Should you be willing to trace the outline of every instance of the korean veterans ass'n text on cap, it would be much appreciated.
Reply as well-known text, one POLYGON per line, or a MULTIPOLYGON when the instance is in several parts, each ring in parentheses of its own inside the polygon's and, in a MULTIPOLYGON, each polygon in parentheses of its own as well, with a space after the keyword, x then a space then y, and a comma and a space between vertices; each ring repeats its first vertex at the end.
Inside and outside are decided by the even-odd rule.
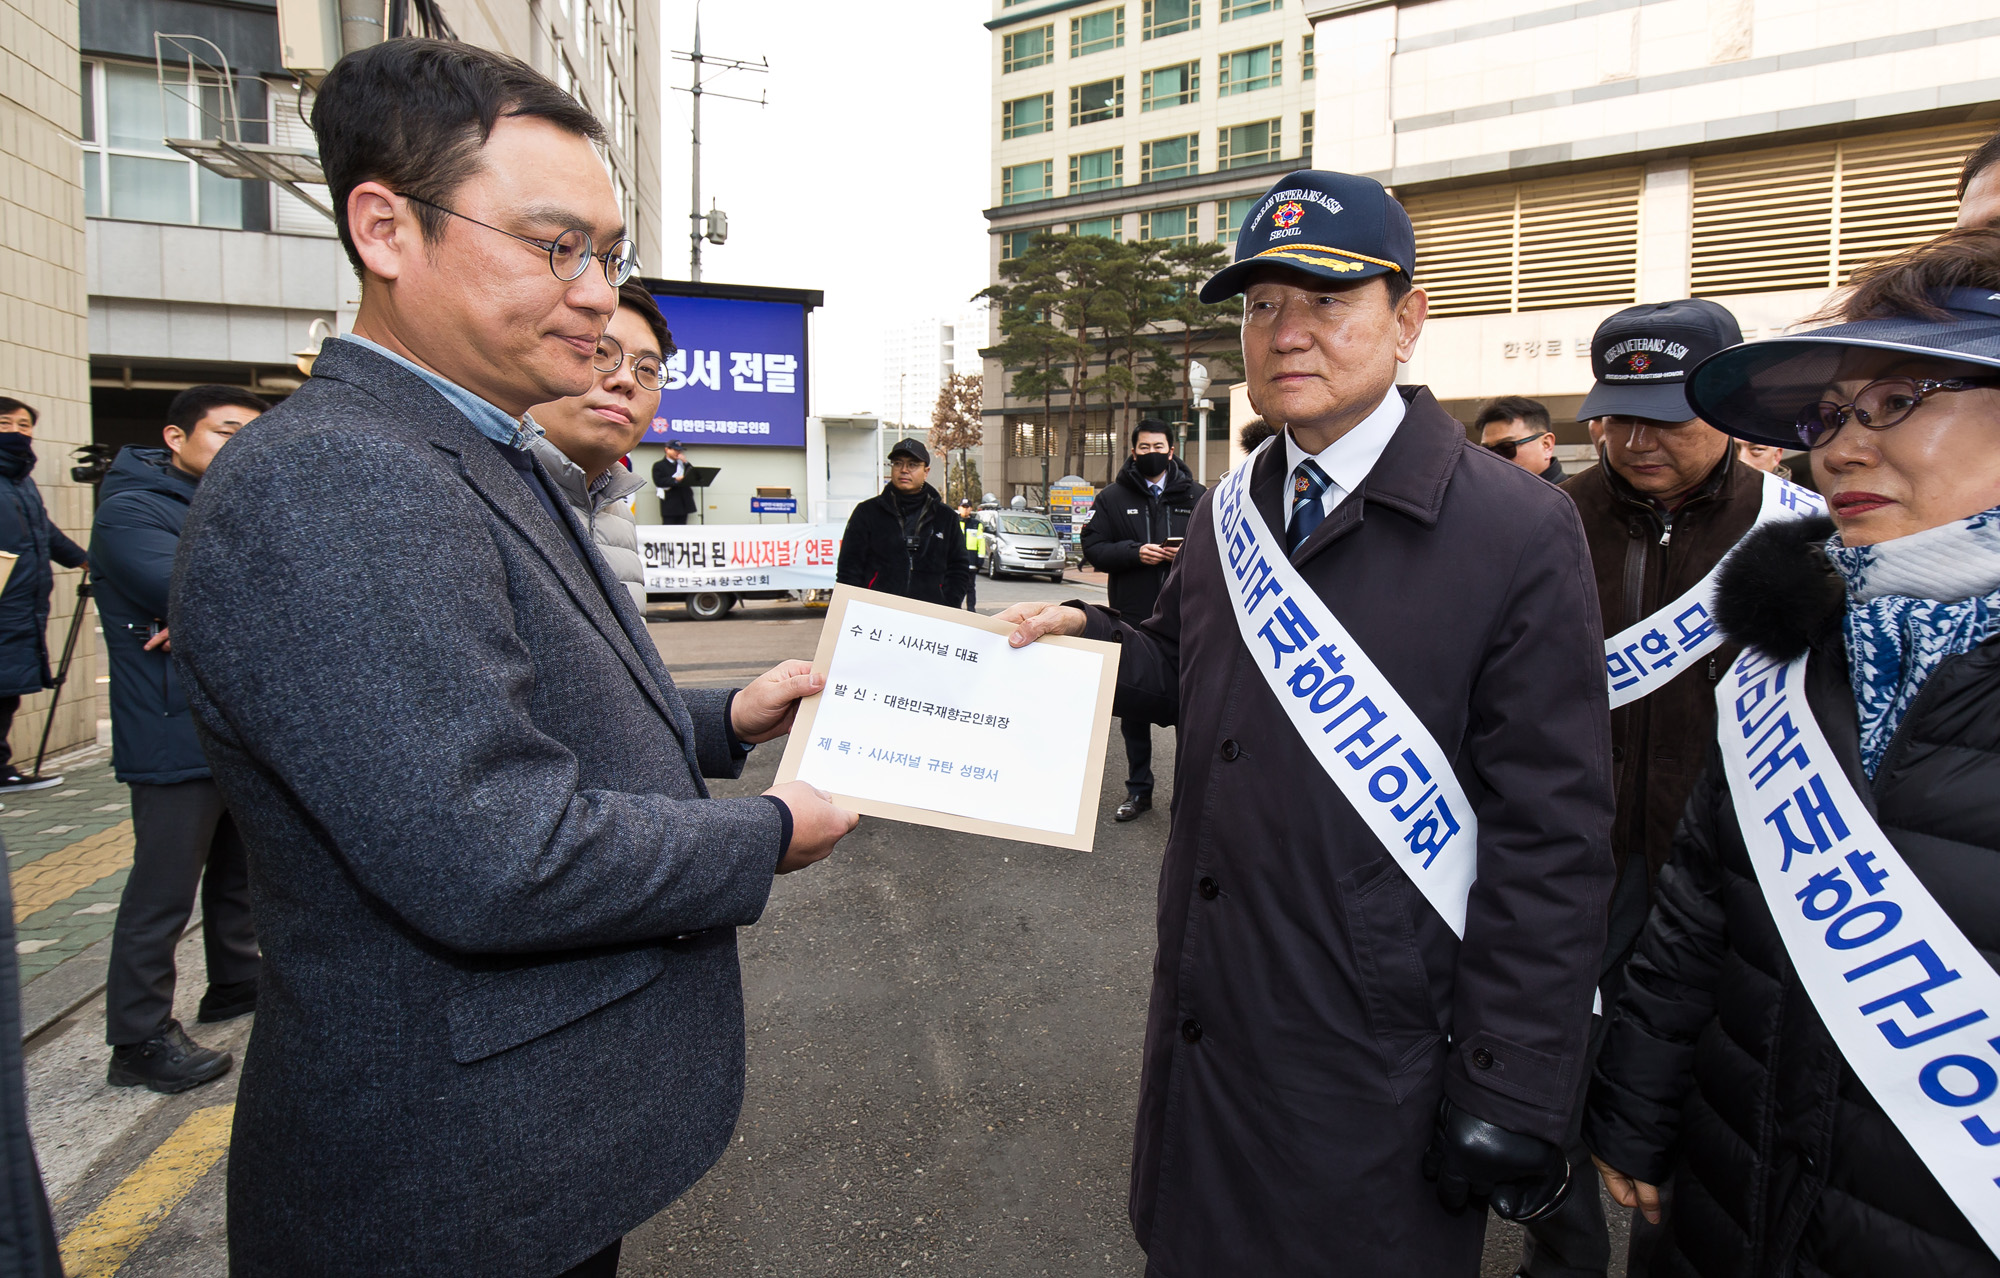
POLYGON ((1237 233, 1234 261, 1207 281, 1199 296, 1203 302, 1215 303, 1243 291, 1251 274, 1260 266, 1279 266, 1339 283, 1398 273, 1409 282, 1415 274, 1414 230, 1405 209, 1376 180, 1327 171, 1299 170, 1278 181, 1245 215, 1237 233))
POLYGON ((1639 305, 1616 312, 1601 323, 1592 338, 1590 356, 1595 384, 1576 412, 1579 422, 1610 416, 1674 423, 1685 422, 1698 415, 1687 400, 1687 378, 1696 365, 1715 353, 1742 341, 1740 325, 1732 313, 1717 303, 1700 298, 1639 305))

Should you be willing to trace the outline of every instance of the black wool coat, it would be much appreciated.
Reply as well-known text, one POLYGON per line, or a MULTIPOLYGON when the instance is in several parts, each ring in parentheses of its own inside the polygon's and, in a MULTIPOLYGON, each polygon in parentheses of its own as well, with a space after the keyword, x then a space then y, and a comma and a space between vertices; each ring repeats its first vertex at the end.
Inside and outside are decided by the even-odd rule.
MULTIPOLYGON (((1796 977, 1745 850, 1717 749, 1711 744, 1708 769, 1693 792, 1600 1055, 1587 1106, 1584 1137, 1591 1150, 1618 1170, 1652 1183, 1674 1177, 1669 1236, 1651 1271, 1660 1278, 2000 1278, 1996 1259, 1846 1064, 1796 977)), ((1717 616, 1733 641, 1788 661, 1808 652, 1807 703, 1854 786, 1908 866, 1990 963, 2000 954, 2000 638, 1945 661, 1922 687, 1871 784, 1860 766, 1858 725, 1841 628, 1844 592, 1817 547, 1833 532, 1830 519, 1769 525, 1748 537, 1720 581, 1717 616)))
POLYGON ((974 567, 960 520, 928 484, 923 488, 924 504, 913 525, 907 525, 893 487, 885 486, 883 493, 856 506, 846 526, 836 566, 836 582, 945 606, 958 607, 972 581, 974 567))
POLYGON ((1142 544, 1162 544, 1172 537, 1184 537, 1195 503, 1205 491, 1176 459, 1164 475, 1161 495, 1154 496, 1130 459, 1115 480, 1097 493, 1081 541, 1084 556, 1093 566, 1108 574, 1107 606, 1137 622, 1151 615, 1172 563, 1146 564, 1139 557, 1142 544))
MULTIPOLYGON (((1486 1120, 1554 1142, 1563 1140, 1578 1093, 1611 877, 1608 705, 1590 566, 1573 503, 1536 477, 1473 446, 1425 388, 1402 387, 1409 412, 1368 477, 1290 557, 1449 755, 1479 819, 1478 870, 1462 944, 1386 851, 1299 738, 1238 632, 1207 494, 1151 618, 1138 624, 1092 609, 1086 634, 1123 644, 1116 711, 1180 724, 1172 820, 1159 883, 1157 934, 1129 1209, 1154 1277, 1475 1274, 1481 1252, 1484 1209, 1447 1214, 1420 1169, 1441 1094, 1486 1120)), ((1255 512, 1281 546, 1284 452, 1266 450, 1251 476, 1255 512)))
POLYGON ((51 562, 75 569, 87 563, 86 551, 56 527, 48 515, 28 458, 0 454, 0 549, 20 556, 0 596, 0 697, 29 695, 52 686, 47 630, 54 579, 51 562))
POLYGON ((198 739, 187 699, 168 650, 144 650, 153 628, 167 626, 171 577, 180 534, 199 479, 172 466, 169 449, 129 447, 122 449, 100 489, 90 545, 97 604, 109 668, 114 768, 120 782, 164 785, 210 776, 198 739))

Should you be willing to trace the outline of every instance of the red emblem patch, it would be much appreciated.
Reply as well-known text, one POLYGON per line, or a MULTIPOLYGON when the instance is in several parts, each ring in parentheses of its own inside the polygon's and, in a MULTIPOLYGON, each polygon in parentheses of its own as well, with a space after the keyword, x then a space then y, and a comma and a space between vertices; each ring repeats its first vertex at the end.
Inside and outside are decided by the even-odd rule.
POLYGON ((1294 200, 1280 204, 1273 215, 1273 223, 1281 229, 1289 229, 1297 225, 1303 218, 1303 206, 1294 200))
POLYGON ((1628 369, 1635 373, 1644 373, 1650 366, 1650 357, 1643 353, 1633 353, 1628 360, 1628 369))

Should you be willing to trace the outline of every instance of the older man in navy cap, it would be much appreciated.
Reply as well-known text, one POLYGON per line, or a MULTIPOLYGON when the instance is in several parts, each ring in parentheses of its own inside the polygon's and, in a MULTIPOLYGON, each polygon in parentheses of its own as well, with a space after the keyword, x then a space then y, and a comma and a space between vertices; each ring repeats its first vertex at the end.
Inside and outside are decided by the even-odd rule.
POLYGON ((1304 170, 1282 179, 1246 216, 1233 262, 1205 285, 1204 301, 1243 293, 1242 346, 1251 402, 1280 431, 1202 500, 1152 618, 1138 622, 1078 606, 1017 605, 1017 645, 1053 632, 1121 641, 1117 711, 1180 724, 1175 806, 1166 854, 1129 1207, 1153 1275, 1475 1275, 1488 1203, 1503 1216, 1530 1220, 1561 1202, 1569 1179, 1562 1148, 1581 1077, 1611 874, 1607 691, 1589 559, 1573 504, 1534 476, 1475 446, 1425 388, 1395 385, 1427 316, 1408 215, 1375 181, 1304 170))

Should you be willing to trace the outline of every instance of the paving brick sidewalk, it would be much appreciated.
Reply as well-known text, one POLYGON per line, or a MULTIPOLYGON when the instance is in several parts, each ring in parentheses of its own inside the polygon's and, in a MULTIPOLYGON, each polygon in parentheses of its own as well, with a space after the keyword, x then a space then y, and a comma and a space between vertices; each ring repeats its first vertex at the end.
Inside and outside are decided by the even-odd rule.
POLYGON ((109 934, 132 855, 130 792, 111 775, 108 747, 92 746, 46 763, 45 772, 66 778, 62 787, 6 796, 0 822, 8 853, 7 864, 15 901, 18 958, 24 986, 109 934))

